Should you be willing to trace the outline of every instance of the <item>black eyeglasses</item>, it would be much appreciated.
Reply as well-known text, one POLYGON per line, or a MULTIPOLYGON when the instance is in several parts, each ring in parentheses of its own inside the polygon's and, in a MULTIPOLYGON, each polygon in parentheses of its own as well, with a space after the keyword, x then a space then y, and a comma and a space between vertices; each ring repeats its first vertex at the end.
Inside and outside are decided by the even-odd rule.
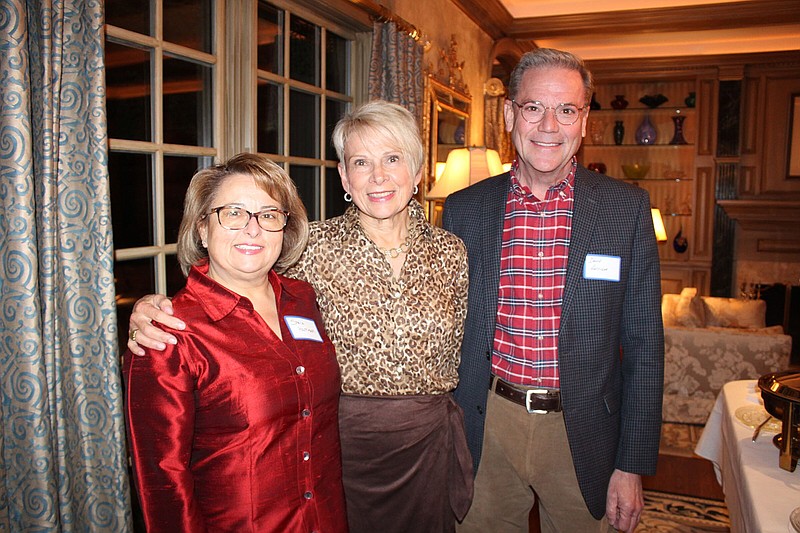
POLYGON ((581 113, 587 106, 579 107, 575 104, 567 103, 563 103, 553 107, 546 106, 542 103, 538 101, 527 102, 523 104, 519 104, 515 101, 511 100, 512 104, 520 108, 523 119, 529 123, 534 124, 541 122, 545 115, 547 109, 552 109, 556 120, 561 124, 566 126, 574 124, 579 118, 581 113))
POLYGON ((234 206, 221 206, 212 209, 206 216, 216 213, 219 223, 224 229, 233 230, 239 230, 244 229, 248 225, 251 218, 255 218, 258 224, 264 231, 273 232, 281 231, 285 228, 290 213, 282 210, 276 207, 271 207, 255 213, 250 212, 240 207, 234 206))

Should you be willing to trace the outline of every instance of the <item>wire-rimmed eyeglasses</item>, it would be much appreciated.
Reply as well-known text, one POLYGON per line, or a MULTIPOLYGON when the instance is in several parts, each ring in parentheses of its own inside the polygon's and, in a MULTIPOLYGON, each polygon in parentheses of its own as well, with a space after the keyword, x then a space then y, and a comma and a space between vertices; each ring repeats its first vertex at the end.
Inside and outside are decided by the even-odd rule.
POLYGON ((217 214, 218 222, 224 229, 233 230, 239 230, 244 229, 248 225, 251 218, 255 218, 258 224, 264 231, 273 232, 283 231, 288 221, 289 213, 276 207, 271 207, 254 213, 237 206, 226 205, 214 208, 204 216, 206 217, 214 213, 217 214))
POLYGON ((542 103, 538 101, 531 101, 520 104, 513 100, 510 101, 520 109, 522 117, 526 122, 533 124, 540 123, 543 119, 547 109, 552 109, 556 120, 561 124, 566 126, 574 124, 580 118, 580 114, 587 106, 579 107, 575 104, 567 103, 562 103, 554 107, 546 106, 542 103))

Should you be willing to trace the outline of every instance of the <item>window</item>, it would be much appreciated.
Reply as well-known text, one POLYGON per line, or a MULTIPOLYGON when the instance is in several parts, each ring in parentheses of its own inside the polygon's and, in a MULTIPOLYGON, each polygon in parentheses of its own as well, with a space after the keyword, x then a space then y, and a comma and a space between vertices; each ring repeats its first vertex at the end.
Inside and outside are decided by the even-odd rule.
POLYGON ((347 206, 343 199, 344 192, 336 169, 337 157, 329 138, 336 123, 352 104, 351 77, 352 40, 341 36, 330 29, 301 15, 262 0, 258 3, 257 46, 257 112, 256 143, 257 151, 277 161, 286 163, 288 172, 295 182, 312 221, 342 214, 347 206))
POLYGON ((183 198, 189 181, 197 168, 208 166, 218 155, 219 112, 214 103, 219 84, 214 28, 217 12, 215 0, 157 0, 152 2, 132 1, 109 2, 106 6, 106 75, 109 146, 109 161, 119 334, 120 344, 124 346, 132 304, 142 295, 154 292, 174 293, 185 284, 175 256, 175 244, 182 215, 183 198))
POLYGON ((312 2, 264 1, 226 5, 244 14, 225 21, 225 0, 117 0, 106 3, 106 64, 109 159, 120 346, 124 348, 132 305, 142 295, 155 292, 173 294, 186 283, 175 258, 176 242, 186 188, 195 171, 248 146, 285 166, 297 185, 312 220, 340 215, 346 207, 336 165, 338 160, 329 139, 334 125, 352 104, 352 64, 354 33, 327 22, 319 13, 304 11, 301 5, 325 7, 312 2), (253 49, 256 66, 230 52, 235 49, 253 49), (243 141, 232 140, 230 132, 245 132, 243 141), (226 94, 237 94, 234 106, 227 102, 226 94), (229 49, 227 57, 220 53, 223 42, 229 49), (227 27, 228 39, 218 29, 227 27))

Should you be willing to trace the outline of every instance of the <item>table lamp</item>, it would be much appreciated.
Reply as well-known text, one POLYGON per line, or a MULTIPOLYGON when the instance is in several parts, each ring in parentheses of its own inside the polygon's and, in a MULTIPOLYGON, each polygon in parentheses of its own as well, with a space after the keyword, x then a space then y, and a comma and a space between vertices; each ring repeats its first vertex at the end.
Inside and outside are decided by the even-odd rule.
MULTIPOLYGON (((472 146, 474 147, 454 149, 448 155, 444 168, 430 192, 426 195, 426 199, 443 199, 452 193, 467 187, 471 184, 491 176, 503 173, 503 168, 497 151, 483 147, 472 146)), ((439 168, 437 162, 437 174, 439 168)))

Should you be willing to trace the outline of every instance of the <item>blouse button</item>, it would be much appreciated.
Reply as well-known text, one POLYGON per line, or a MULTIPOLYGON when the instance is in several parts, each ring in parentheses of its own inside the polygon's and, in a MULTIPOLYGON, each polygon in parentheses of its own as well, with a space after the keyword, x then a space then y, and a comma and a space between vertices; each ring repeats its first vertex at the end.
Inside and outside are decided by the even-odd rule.
POLYGON ((304 409, 301 413, 303 417, 308 417, 311 415, 311 411, 308 409, 304 409))
POLYGON ((304 366, 297 366, 295 370, 298 375, 303 375, 305 371, 305 370, 304 366))
POLYGON ((303 457, 303 461, 308 461, 310 458, 310 453, 308 452, 303 452, 302 457, 303 457))
POLYGON ((538 253, 538 257, 543 257, 544 255, 544 253, 540 251, 538 253))
POLYGON ((312 497, 313 496, 311 492, 309 491, 308 491, 303 494, 305 495, 303 495, 306 500, 310 500, 312 497))

